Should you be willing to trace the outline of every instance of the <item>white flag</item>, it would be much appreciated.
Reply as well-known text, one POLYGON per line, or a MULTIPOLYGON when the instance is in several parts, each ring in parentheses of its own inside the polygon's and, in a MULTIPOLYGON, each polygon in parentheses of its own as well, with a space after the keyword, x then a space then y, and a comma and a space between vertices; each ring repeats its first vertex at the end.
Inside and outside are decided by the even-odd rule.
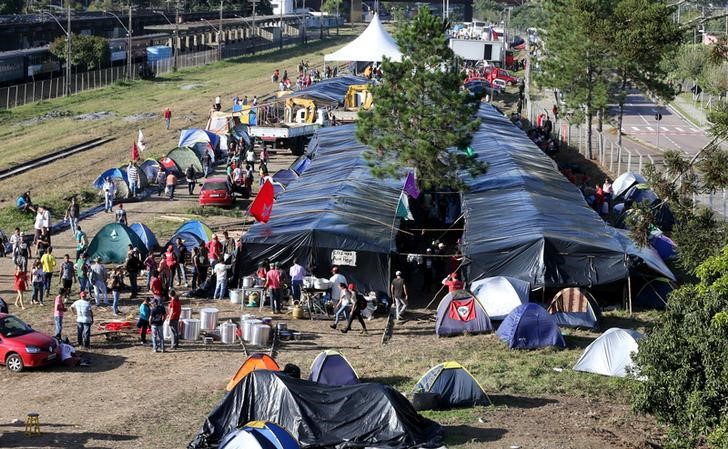
POLYGON ((143 133, 141 129, 139 129, 138 136, 138 140, 137 145, 139 149, 139 150, 143 152, 145 150, 144 137, 143 133))

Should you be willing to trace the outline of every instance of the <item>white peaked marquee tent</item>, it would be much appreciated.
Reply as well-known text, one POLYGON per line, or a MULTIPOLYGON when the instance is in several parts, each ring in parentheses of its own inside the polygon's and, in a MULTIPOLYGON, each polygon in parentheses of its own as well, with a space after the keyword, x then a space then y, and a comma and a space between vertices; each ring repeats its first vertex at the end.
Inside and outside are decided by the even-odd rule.
POLYGON ((385 30, 380 21, 378 14, 375 14, 372 19, 369 25, 360 36, 346 46, 331 54, 325 55, 324 61, 336 61, 381 62, 384 56, 385 56, 396 62, 400 62, 402 56, 397 44, 393 37, 385 30))

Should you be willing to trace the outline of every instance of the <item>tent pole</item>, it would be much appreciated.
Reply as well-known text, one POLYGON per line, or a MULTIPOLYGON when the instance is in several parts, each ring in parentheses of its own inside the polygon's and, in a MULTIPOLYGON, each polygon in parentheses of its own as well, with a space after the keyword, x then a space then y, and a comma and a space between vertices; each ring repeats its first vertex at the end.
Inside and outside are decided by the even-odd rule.
POLYGON ((631 276, 628 276, 627 283, 628 293, 627 291, 628 303, 628 307, 630 316, 632 316, 633 311, 632 304, 632 297, 631 280, 631 276))

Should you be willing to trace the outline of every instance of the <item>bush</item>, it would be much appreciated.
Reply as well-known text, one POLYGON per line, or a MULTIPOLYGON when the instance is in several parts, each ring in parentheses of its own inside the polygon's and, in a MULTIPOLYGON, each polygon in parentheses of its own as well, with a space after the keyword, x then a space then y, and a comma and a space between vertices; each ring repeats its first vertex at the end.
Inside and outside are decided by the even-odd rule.
POLYGON ((694 285, 686 285, 673 292, 668 307, 644 341, 640 343, 639 353, 635 357, 636 370, 647 378, 634 387, 632 401, 636 410, 653 414, 658 420, 669 426, 667 446, 674 448, 692 448, 704 445, 716 448, 728 447, 728 385, 728 247, 721 254, 709 258, 694 271, 700 281, 694 285))

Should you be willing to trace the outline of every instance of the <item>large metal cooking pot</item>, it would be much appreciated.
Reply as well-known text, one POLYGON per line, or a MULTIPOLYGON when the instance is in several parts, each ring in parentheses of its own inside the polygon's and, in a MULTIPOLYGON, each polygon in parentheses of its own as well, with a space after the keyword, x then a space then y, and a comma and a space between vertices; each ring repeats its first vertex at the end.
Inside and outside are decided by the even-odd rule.
POLYGON ((196 319, 183 319, 184 327, 184 331, 183 338, 186 340, 195 340, 199 339, 200 331, 200 320, 196 319))
POLYGON ((247 276, 243 278, 243 287, 246 288, 250 288, 254 286, 256 281, 256 277, 252 276, 247 276))
POLYGON ((240 304, 242 299, 242 289, 231 289, 230 291, 229 289, 230 302, 233 304, 240 304))
POLYGON ((262 324, 261 320, 255 319, 249 319, 244 322, 243 327, 243 337, 244 341, 249 342, 253 339, 253 329, 255 325, 262 324))
POLYGON ((332 287, 332 283, 327 279, 323 278, 317 278, 314 283, 314 288, 317 290, 327 290, 331 288, 332 287))
POLYGON ((255 346, 267 346, 269 340, 271 328, 269 326, 262 324, 256 324, 253 328, 251 339, 251 344, 255 346))
POLYGON ((227 344, 231 344, 235 342, 235 335, 237 327, 234 323, 224 323, 220 325, 219 329, 222 343, 227 344))
POLYGON ((192 317, 192 309, 189 307, 182 307, 181 309, 180 320, 189 319, 192 317))
POLYGON ((201 330, 215 330, 216 328, 217 318, 219 310, 215 308, 204 308, 200 310, 200 314, 201 330))

